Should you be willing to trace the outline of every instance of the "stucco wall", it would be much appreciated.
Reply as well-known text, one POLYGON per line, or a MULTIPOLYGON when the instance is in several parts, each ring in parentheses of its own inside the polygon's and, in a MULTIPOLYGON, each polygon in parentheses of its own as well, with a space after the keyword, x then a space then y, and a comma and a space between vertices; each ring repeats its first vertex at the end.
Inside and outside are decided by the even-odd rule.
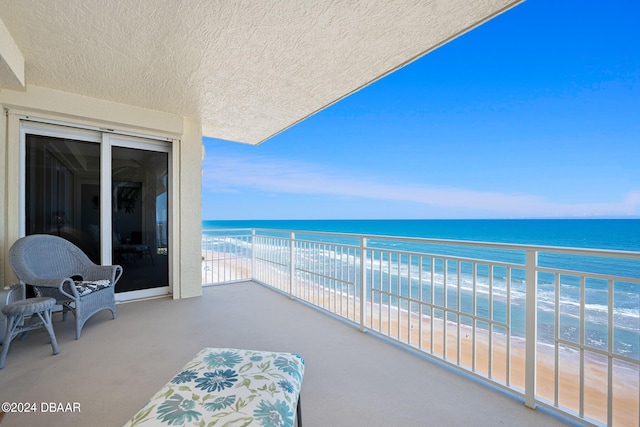
POLYGON ((180 146, 179 160, 174 158, 174 164, 177 160, 180 170, 180 174, 174 174, 174 188, 179 188, 177 203, 174 203, 174 217, 180 218, 180 222, 174 222, 174 228, 179 230, 172 235, 179 239, 180 261, 180 270, 179 279, 182 284, 179 289, 179 293, 174 291, 174 298, 184 298, 202 295, 202 278, 201 274, 202 264, 202 252, 201 248, 202 228, 201 186, 202 182, 202 142, 201 127, 198 123, 185 119, 183 125, 182 142, 180 146), (177 184, 175 178, 180 178, 177 184), (196 168, 192 165, 201 165, 196 168))
POLYGON ((42 119, 173 139, 172 149, 173 189, 172 199, 173 226, 170 230, 171 240, 172 262, 170 266, 170 277, 174 298, 183 298, 201 295, 200 265, 201 261, 201 182, 202 146, 201 125, 180 116, 34 86, 30 86, 24 92, 4 89, 0 92, 0 105, 3 109, 3 115, 0 121, 0 166, 2 173, 0 181, 0 278, 5 284, 16 280, 6 260, 6 254, 12 244, 19 236, 19 209, 18 204, 19 172, 19 118, 26 115, 42 119))
MULTIPOLYGON (((3 111, 0 111, 3 114, 0 117, 0 286, 4 286, 7 282, 7 278, 5 277, 6 255, 5 245, 6 239, 5 227, 7 210, 6 207, 6 175, 7 171, 6 158, 6 147, 7 121, 3 111)), ((0 97, 2 94, 2 89, 0 89, 0 97)))

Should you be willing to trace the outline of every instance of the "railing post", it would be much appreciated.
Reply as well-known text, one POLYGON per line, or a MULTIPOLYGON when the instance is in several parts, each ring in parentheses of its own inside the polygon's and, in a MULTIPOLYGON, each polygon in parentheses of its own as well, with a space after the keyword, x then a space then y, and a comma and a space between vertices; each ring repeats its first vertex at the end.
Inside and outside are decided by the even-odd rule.
POLYGON ((255 269, 256 247, 256 232, 254 228, 252 228, 251 231, 251 280, 255 280, 256 275, 255 273, 255 269))
POLYGON ((537 287, 536 272, 538 252, 532 249, 526 249, 526 293, 525 328, 525 405, 530 408, 535 409, 536 375, 537 337, 537 287))
POLYGON ((289 286, 289 295, 292 300, 293 298, 293 287, 294 283, 295 265, 294 259, 295 247, 294 243, 295 237, 295 233, 291 231, 290 236, 290 249, 289 258, 290 270, 289 275, 290 273, 289 286))
POLYGON ((361 236, 360 241, 360 278, 359 282, 360 292, 360 331, 364 333, 365 327, 366 305, 366 245, 367 239, 361 236))

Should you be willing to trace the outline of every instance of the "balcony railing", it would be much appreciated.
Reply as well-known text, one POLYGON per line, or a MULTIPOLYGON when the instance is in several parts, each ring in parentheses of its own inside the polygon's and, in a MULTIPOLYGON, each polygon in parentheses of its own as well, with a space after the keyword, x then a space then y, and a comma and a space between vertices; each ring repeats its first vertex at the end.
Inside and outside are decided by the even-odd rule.
POLYGON ((203 234, 203 285, 252 279, 356 324, 363 331, 372 331, 448 364, 521 397, 528 407, 543 406, 580 422, 596 425, 640 425, 640 252, 632 252, 455 241, 265 229, 237 230, 207 230, 203 234))

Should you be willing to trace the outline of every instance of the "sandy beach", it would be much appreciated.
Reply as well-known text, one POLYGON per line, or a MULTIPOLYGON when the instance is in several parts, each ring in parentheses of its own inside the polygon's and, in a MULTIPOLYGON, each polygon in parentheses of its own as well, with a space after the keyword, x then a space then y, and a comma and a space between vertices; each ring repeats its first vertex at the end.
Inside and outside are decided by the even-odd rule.
MULTIPOLYGON (((368 301, 365 316, 365 328, 397 340, 420 351, 446 361, 503 386, 524 393, 525 371, 525 344, 523 339, 512 336, 509 347, 504 331, 494 331, 490 335, 486 323, 473 327, 449 321, 445 323, 437 316, 432 320, 428 312, 418 315, 416 306, 412 306, 412 313, 386 305, 382 305, 368 301)), ((640 374, 637 368, 619 363, 613 367, 613 425, 626 426, 638 425, 639 413, 640 374)), ((344 289, 327 289, 298 277, 293 286, 293 295, 359 324, 360 320, 360 301, 344 289)), ((583 387, 585 416, 603 423, 607 422, 607 385, 608 373, 607 358, 592 353, 584 357, 585 382, 583 387)), ((580 406, 580 354, 577 350, 562 349, 558 355, 558 388, 557 405, 578 414, 580 406)), ((251 278, 250 260, 228 256, 220 257, 212 251, 203 251, 203 265, 202 284, 251 278)), ((552 346, 538 343, 536 396, 551 405, 555 403, 555 352, 552 346)), ((275 270, 267 273, 271 277, 278 277, 276 288, 282 285, 282 291, 289 292, 288 280, 275 270)))
POLYGON ((217 283, 240 280, 246 280, 251 278, 251 259, 245 257, 228 254, 223 254, 209 250, 202 250, 202 284, 210 284, 217 283))

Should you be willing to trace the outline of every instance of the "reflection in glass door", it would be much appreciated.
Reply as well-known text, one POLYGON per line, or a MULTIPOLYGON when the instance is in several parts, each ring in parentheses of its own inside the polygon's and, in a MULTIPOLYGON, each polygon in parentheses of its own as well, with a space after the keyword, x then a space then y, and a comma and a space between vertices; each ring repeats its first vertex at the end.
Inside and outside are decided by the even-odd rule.
POLYGON ((19 231, 25 235, 40 233, 57 235, 70 241, 81 249, 97 264, 121 264, 125 272, 116 286, 117 300, 125 300, 166 294, 169 290, 168 200, 170 146, 169 142, 118 135, 91 130, 24 121, 21 127, 25 163, 21 183, 23 207, 19 231))
POLYGON ((29 235, 38 233, 53 234, 69 240, 85 252, 93 262, 100 264, 100 145, 95 143, 50 136, 27 134, 25 140, 26 165, 25 206, 25 234, 29 235))
POLYGON ((124 273, 118 285, 117 293, 168 286, 168 156, 168 152, 149 151, 141 149, 116 146, 112 146, 112 237, 113 263, 123 265, 124 273))

